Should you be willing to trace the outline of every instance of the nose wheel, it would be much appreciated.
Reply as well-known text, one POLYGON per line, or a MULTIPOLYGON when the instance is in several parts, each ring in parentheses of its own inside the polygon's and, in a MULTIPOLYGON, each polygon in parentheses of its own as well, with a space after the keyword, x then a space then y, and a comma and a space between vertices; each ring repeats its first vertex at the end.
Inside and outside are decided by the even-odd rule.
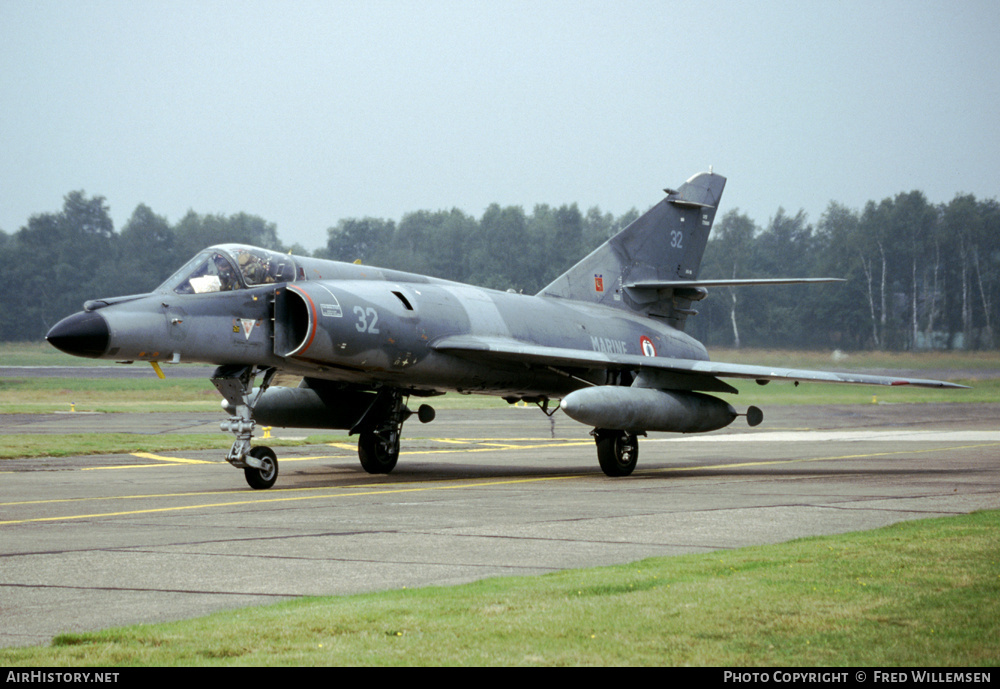
POLYGON ((254 489, 267 489, 274 485, 278 475, 278 463, 275 453, 267 446, 258 446, 251 449, 249 455, 259 461, 260 467, 248 466, 244 468, 245 477, 249 486, 254 489))

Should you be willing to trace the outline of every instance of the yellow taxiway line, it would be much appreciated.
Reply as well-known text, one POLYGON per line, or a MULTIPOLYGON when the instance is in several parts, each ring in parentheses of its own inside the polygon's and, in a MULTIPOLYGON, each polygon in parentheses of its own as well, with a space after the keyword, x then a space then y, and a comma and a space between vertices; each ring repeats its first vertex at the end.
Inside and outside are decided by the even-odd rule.
MULTIPOLYGON (((92 519, 247 505, 382 495, 516 485, 583 478, 604 479, 603 475, 587 473, 513 479, 459 480, 444 483, 423 481, 400 484, 387 488, 384 483, 335 488, 328 487, 279 489, 255 494, 253 498, 229 501, 144 509, 0 521, 0 525, 92 519)), ((665 467, 645 470, 641 473, 655 473, 727 469, 826 461, 838 461, 909 454, 956 451, 998 446, 1000 443, 987 443, 936 448, 803 458, 682 467, 665 467)), ((170 498, 226 494, 220 491, 212 492, 86 498, 2 503, 0 507, 17 505, 83 501, 170 498)))
MULTIPOLYGON (((436 454, 492 452, 506 450, 515 450, 583 446, 591 446, 592 440, 553 440, 536 444, 526 445, 486 442, 476 439, 463 440, 443 439, 428 439, 435 442, 444 442, 472 446, 460 449, 424 450, 409 450, 400 452, 400 456, 414 456, 436 454)), ((90 471, 160 467, 172 464, 184 465, 195 464, 220 464, 224 462, 213 460, 202 460, 179 457, 174 457, 144 452, 128 453, 133 457, 157 461, 165 464, 142 464, 114 465, 95 467, 82 467, 81 471, 90 471)), ((281 459, 281 463, 312 460, 333 459, 342 459, 337 455, 306 457, 286 457, 281 459)), ((331 447, 356 452, 356 445, 336 442, 324 444, 331 447)), ((543 439, 520 439, 538 441, 543 439)))
MULTIPOLYGON (((430 486, 425 484, 414 487, 394 487, 389 489, 342 492, 320 495, 305 495, 285 497, 257 497, 250 499, 221 502, 113 512, 33 518, 17 520, 0 521, 0 525, 7 525, 53 521, 62 521, 136 515, 197 509, 205 509, 234 506, 336 498, 407 493, 518 484, 579 478, 578 474, 557 476, 485 481, 430 486)), ((283 493, 306 489, 285 489, 278 492, 283 493)), ((331 490, 328 488, 317 488, 312 490, 331 490)), ((162 497, 155 495, 134 497, 162 497)), ((100 499, 119 499, 113 497, 100 499)), ((184 497, 190 494, 180 494, 184 497)), ((343 491, 344 487, 336 490, 343 491)))

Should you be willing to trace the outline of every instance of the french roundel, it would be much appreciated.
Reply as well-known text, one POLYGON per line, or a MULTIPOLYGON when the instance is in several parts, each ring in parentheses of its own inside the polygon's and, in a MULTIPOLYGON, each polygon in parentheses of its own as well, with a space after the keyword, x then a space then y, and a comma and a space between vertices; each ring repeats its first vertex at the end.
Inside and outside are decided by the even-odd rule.
POLYGON ((656 356, 655 346, 650 338, 646 336, 642 336, 640 340, 641 347, 642 351, 645 356, 654 357, 656 356))

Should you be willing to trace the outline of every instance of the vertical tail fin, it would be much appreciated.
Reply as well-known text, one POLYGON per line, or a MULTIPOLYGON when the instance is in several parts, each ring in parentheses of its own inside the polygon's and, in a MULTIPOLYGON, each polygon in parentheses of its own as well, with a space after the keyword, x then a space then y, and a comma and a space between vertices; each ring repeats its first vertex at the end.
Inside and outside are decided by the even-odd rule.
POLYGON ((704 298, 706 290, 689 286, 670 286, 648 287, 654 284, 695 280, 726 181, 725 177, 708 172, 694 175, 677 190, 666 189, 666 198, 540 291, 538 295, 597 303, 660 318, 682 330, 687 316, 697 313, 690 308, 691 302, 704 298))

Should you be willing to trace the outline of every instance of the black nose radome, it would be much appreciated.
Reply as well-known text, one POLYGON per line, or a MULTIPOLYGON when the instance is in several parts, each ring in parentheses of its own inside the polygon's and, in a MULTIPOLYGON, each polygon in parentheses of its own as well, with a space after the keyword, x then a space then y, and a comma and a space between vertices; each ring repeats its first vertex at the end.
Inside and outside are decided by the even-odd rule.
POLYGON ((51 344, 62 351, 72 355, 93 358, 99 358, 107 352, 109 341, 109 329, 106 321, 100 314, 92 312, 79 312, 60 321, 46 334, 46 340, 51 344))

